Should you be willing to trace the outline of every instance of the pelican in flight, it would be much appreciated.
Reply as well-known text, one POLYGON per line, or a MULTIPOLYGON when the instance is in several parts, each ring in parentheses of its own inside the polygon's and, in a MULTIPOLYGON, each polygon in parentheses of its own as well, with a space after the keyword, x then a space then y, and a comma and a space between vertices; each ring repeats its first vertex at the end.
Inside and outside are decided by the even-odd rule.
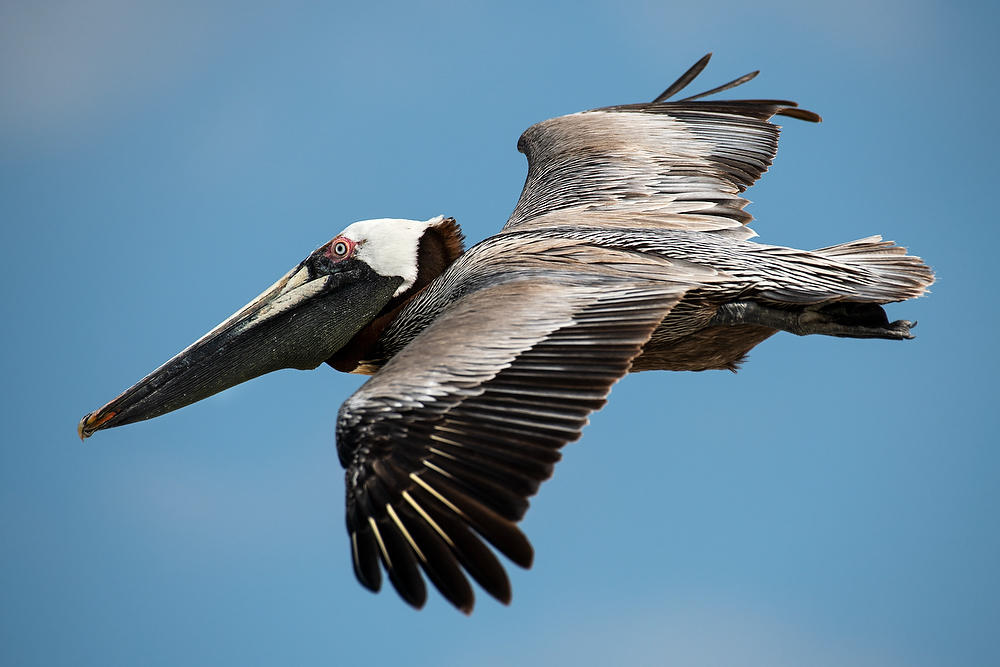
POLYGON ((516 146, 529 160, 526 182, 513 212, 499 233, 463 251, 463 236, 455 219, 439 216, 426 221, 379 219, 351 223, 250 303, 78 425, 79 436, 165 414, 263 374, 283 368, 313 369, 325 362, 337 370, 373 376, 338 410, 336 448, 346 474, 346 523, 354 571, 363 586, 378 592, 384 571, 402 599, 419 609, 427 599, 425 576, 457 609, 471 613, 475 597, 468 576, 502 603, 512 599, 509 579, 493 549, 524 569, 532 565, 533 548, 518 527, 532 496, 552 473, 563 446, 579 437, 590 413, 603 407, 612 385, 629 371, 735 369, 750 349, 778 331, 857 338, 910 339, 912 321, 889 321, 881 305, 920 296, 933 281, 932 271, 918 258, 878 235, 812 251, 755 243, 741 194, 768 169, 776 152, 779 128, 769 120, 776 115, 817 122, 820 116, 783 99, 702 100, 752 79, 756 71, 701 94, 669 102, 708 64, 707 55, 651 102, 601 108, 546 120, 525 130, 516 146))

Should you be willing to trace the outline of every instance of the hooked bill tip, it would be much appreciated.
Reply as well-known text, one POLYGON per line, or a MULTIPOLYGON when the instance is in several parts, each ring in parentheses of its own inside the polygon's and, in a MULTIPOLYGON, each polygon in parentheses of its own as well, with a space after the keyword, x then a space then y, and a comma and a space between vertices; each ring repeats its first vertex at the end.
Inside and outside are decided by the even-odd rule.
POLYGON ((77 431, 79 437, 82 443, 91 433, 87 431, 86 426, 88 420, 91 416, 92 413, 89 413, 83 417, 78 424, 77 431))
POLYGON ((86 419, 86 415, 78 424, 77 431, 80 439, 82 443, 86 437, 84 434, 84 423, 86 419))
POLYGON ((102 415, 99 411, 86 414, 80 421, 77 430, 79 436, 82 441, 89 437, 105 423, 114 417, 117 413, 114 411, 110 411, 102 415))

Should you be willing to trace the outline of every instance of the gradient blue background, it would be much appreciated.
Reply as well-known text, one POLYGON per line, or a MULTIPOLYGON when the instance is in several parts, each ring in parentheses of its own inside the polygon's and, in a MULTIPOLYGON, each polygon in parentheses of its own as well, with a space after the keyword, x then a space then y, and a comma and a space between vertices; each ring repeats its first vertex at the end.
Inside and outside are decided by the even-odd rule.
POLYGON ((7 665, 542 665, 553 664, 802 665, 983 665, 1000 663, 1000 502, 996 375, 997 5, 926 1, 642 3, 396 3, 374 7, 105 1, 4 3, 0 11, 0 218, 2 222, 2 461, 0 465, 0 663, 7 665), (578 109, 650 99, 708 50, 717 52, 699 90, 760 67, 764 74, 738 92, 749 97, 786 96, 825 116, 819 127, 788 120, 776 165, 750 195, 761 241, 813 248, 881 232, 934 265, 940 279, 929 298, 891 307, 889 315, 920 320, 916 341, 900 343, 779 335, 760 346, 740 373, 641 374, 624 379, 538 496, 523 525, 538 553, 532 571, 513 570, 514 602, 508 609, 483 596, 470 619, 435 597, 417 614, 389 592, 373 596, 354 582, 343 524, 343 484, 332 437, 336 408, 363 380, 330 370, 278 372, 160 419, 101 433, 81 446, 75 423, 217 323, 349 223, 361 218, 456 216, 473 242, 499 230, 519 194, 526 167, 514 141, 529 124, 578 109))

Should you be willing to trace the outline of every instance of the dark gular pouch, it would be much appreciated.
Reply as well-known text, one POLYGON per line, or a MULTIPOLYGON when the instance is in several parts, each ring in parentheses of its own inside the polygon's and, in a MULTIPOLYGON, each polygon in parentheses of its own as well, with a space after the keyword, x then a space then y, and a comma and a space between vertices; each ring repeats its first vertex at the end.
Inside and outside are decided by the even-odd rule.
POLYGON ((314 254, 282 280, 226 321, 99 410, 85 416, 79 427, 80 437, 87 437, 97 430, 149 419, 183 407, 258 376, 284 368, 308 370, 317 367, 342 347, 384 308, 402 282, 402 277, 381 275, 356 259, 330 266, 314 254))

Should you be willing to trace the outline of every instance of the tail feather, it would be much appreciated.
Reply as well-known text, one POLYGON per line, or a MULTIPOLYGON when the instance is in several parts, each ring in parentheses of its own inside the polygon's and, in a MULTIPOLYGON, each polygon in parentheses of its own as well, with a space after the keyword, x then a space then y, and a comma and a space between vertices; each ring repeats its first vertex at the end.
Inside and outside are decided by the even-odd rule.
POLYGON ((891 241, 884 241, 881 236, 876 235, 837 245, 815 250, 814 252, 825 257, 875 275, 878 279, 877 284, 877 302, 899 301, 923 295, 935 280, 933 272, 919 257, 906 254, 906 248, 897 245, 891 241))

